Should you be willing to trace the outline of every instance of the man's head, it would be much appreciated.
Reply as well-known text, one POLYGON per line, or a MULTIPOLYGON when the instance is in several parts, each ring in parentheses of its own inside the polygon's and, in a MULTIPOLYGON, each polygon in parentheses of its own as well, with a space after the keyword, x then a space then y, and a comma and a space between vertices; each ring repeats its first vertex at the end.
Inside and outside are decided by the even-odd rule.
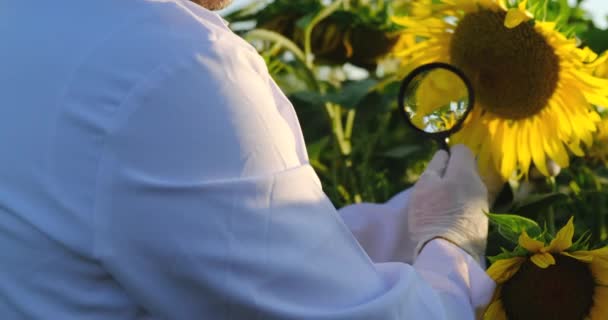
POLYGON ((233 0, 190 0, 192 1, 198 4, 199 4, 207 9, 212 10, 219 10, 224 8, 229 5, 232 1, 233 0))

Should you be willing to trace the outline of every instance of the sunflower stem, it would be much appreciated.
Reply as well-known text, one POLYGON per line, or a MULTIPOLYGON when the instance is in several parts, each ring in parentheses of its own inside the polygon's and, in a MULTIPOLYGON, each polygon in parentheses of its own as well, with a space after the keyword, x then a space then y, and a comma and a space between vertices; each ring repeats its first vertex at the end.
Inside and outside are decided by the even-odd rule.
MULTIPOLYGON (((547 226, 548 230, 551 235, 555 235, 556 231, 555 218, 555 210, 553 204, 552 204, 548 206, 545 219, 547 226)), ((547 179, 547 180, 552 192, 555 193, 558 189, 555 177, 551 177, 547 179)))
POLYGON ((549 3, 548 2, 550 1, 546 0, 545 0, 543 6, 543 21, 546 21, 547 20, 548 8, 549 3))
POLYGON ((553 205, 550 205, 548 208, 546 217, 546 221, 549 233, 552 235, 555 235, 556 233, 555 220, 555 211, 553 205))
POLYGON ((311 40, 312 36, 312 32, 315 26, 324 19, 331 15, 336 11, 340 9, 343 4, 343 0, 337 0, 320 11, 312 20, 307 26, 304 31, 304 51, 306 59, 306 63, 309 68, 313 70, 314 64, 314 55, 312 51, 312 44, 311 40))
POLYGON ((595 214, 595 224, 594 237, 597 241, 599 243, 606 241, 608 235, 607 234, 606 225, 605 208, 606 200, 602 193, 598 192, 597 196, 595 196, 595 209, 596 207, 595 214))

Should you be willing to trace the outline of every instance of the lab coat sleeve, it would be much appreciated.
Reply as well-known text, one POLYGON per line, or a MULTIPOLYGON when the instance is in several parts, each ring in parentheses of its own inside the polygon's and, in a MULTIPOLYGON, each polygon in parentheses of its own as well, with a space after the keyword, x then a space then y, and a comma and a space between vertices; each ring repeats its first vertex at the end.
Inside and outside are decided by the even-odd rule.
MULTIPOLYGON (((470 310, 461 307, 469 303, 475 307, 477 315, 483 311, 494 289, 495 285, 473 259, 466 252, 449 242, 440 239, 429 242, 418 256, 413 264, 415 268, 419 273, 434 289, 438 293, 446 313, 456 319, 466 319, 471 317, 470 310)), ((398 194, 387 202, 382 204, 364 203, 354 204, 343 208, 339 211, 346 224, 370 257, 374 262, 397 261, 410 263, 414 260, 416 243, 408 237, 407 214, 406 208, 410 193, 409 189, 398 194)))
POLYGON ((340 209, 339 212, 345 223, 374 262, 381 262, 398 261, 412 264, 415 254, 416 242, 409 238, 408 234, 407 215, 407 205, 410 192, 410 188, 395 196, 385 203, 362 203, 350 205, 340 209))
POLYGON ((480 318, 491 298, 496 285, 473 258, 462 249, 443 239, 429 241, 417 257, 413 266, 418 272, 434 289, 438 294, 445 313, 452 319, 467 319, 473 316, 470 309, 461 307, 465 305, 473 305, 475 315, 480 318))
POLYGON ((268 88, 271 80, 254 67, 250 56, 228 51, 222 54, 204 52, 158 68, 144 79, 123 102, 104 144, 105 148, 99 168, 95 199, 95 253, 111 275, 153 319, 346 319, 472 319, 471 286, 478 283, 462 280, 471 265, 458 251, 455 257, 429 245, 428 261, 421 255, 420 266, 466 261, 467 267, 454 266, 423 273, 404 263, 374 263, 360 246, 322 190, 317 176, 308 164, 299 162, 292 134, 282 120, 283 114, 268 88), (448 290, 446 294, 433 288, 439 284, 448 290))

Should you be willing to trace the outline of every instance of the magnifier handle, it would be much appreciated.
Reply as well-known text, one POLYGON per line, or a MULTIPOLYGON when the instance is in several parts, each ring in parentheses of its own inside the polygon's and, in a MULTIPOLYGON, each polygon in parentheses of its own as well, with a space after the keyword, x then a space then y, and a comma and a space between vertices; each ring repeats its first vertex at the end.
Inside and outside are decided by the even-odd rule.
POLYGON ((450 153, 450 149, 446 138, 440 138, 435 140, 438 142, 439 146, 442 150, 444 150, 448 152, 448 154, 450 153))

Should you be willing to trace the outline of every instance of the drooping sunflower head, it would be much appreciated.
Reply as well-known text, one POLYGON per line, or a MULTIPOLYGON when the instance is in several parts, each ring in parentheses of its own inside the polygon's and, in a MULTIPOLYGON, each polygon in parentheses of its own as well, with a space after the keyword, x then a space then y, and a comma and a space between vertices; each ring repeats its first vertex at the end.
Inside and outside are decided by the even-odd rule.
POLYGON ((576 40, 567 38, 558 31, 555 23, 537 20, 527 10, 527 1, 521 1, 510 8, 503 0, 413 0, 410 16, 393 18, 397 23, 406 27, 405 33, 417 35, 418 41, 397 54, 403 60, 403 74, 422 64, 433 62, 446 62, 461 68, 473 83, 477 103, 461 131, 453 137, 452 143, 465 143, 477 154, 482 173, 492 168, 507 179, 514 173, 526 174, 532 164, 548 177, 547 161, 552 160, 562 167, 568 167, 570 154, 583 155, 583 144, 590 145, 599 117, 592 105, 608 105, 608 80, 591 75, 591 66, 601 59, 590 50, 577 48, 576 40))
POLYGON ((608 319, 608 247, 595 250, 578 250, 585 247, 582 240, 574 244, 572 240, 574 233, 573 218, 568 223, 548 245, 543 241, 531 237, 524 231, 519 238, 519 245, 515 252, 506 254, 504 259, 497 259, 488 270, 488 274, 498 283, 493 299, 484 316, 484 320, 531 319, 544 319, 561 320, 588 319, 595 320, 608 319))
POLYGON ((598 123, 597 130, 594 135, 594 139, 593 146, 589 150, 587 155, 587 159, 590 163, 597 164, 601 164, 608 165, 608 118, 602 118, 602 122, 598 123))

